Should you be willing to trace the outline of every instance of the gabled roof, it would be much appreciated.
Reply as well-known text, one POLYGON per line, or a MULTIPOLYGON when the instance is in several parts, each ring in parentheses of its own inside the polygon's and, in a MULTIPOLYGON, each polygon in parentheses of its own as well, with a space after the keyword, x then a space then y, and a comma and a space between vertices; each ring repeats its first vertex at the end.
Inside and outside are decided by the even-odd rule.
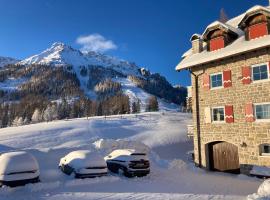
POLYGON ((225 24, 219 21, 214 21, 214 22, 207 26, 207 27, 204 32, 202 38, 203 36, 204 41, 205 40, 207 39, 207 35, 212 31, 218 29, 224 30, 225 32, 230 33, 237 35, 239 31, 235 28, 229 25, 230 24, 225 24))
MULTIPOLYGON (((204 41, 203 46, 203 52, 194 54, 191 49, 190 49, 182 55, 182 59, 178 65, 176 66, 176 70, 180 70, 190 68, 201 64, 205 64, 210 62, 228 57, 246 52, 270 46, 270 35, 259 38, 255 40, 247 41, 245 39, 245 35, 242 29, 240 29, 238 25, 248 16, 252 13, 256 12, 261 9, 264 12, 270 12, 270 7, 255 6, 248 10, 244 13, 224 23, 216 21, 207 26, 202 36, 202 37, 210 31, 217 27, 236 33, 238 37, 234 42, 224 48, 218 50, 213 52, 207 51, 206 44, 204 41)), ((200 34, 195 34, 198 35, 200 34)))
POLYGON ((249 17, 259 14, 263 14, 269 17, 270 17, 270 12, 269 8, 268 8, 261 6, 257 5, 253 7, 246 11, 245 15, 244 16, 240 22, 239 22, 238 26, 243 29, 244 26, 245 28, 245 23, 249 18, 249 17))

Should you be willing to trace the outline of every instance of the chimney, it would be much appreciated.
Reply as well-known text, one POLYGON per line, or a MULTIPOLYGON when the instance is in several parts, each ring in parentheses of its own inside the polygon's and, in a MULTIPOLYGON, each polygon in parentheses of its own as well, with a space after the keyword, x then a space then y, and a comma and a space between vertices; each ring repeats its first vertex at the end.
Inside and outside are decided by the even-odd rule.
POLYGON ((201 35, 197 34, 193 34, 190 40, 192 44, 192 50, 193 54, 199 53, 203 51, 203 41, 201 35))

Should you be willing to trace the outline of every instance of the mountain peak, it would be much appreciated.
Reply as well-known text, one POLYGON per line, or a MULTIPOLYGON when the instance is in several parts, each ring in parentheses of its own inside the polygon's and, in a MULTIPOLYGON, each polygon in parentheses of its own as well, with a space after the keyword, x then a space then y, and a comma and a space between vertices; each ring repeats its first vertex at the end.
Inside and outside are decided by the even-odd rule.
POLYGON ((96 52, 92 51, 83 54, 80 50, 75 49, 68 45, 62 42, 54 42, 50 47, 39 54, 35 55, 24 60, 18 63, 23 65, 36 64, 43 64, 53 66, 58 66, 71 65, 76 68, 82 66, 90 66, 92 65, 112 68, 112 69, 126 75, 134 74, 138 74, 139 67, 132 63, 110 56, 96 52))
POLYGON ((67 45, 62 42, 54 42, 51 47, 53 48, 56 47, 62 47, 67 45))

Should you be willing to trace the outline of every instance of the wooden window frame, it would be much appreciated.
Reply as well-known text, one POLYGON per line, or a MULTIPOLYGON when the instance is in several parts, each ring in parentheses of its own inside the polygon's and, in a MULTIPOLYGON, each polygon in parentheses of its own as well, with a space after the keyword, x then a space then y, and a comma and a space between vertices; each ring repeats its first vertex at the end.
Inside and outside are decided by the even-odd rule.
POLYGON ((214 107, 211 107, 211 122, 213 123, 217 123, 217 124, 221 123, 223 123, 221 124, 226 123, 225 116, 225 106, 218 106, 214 107), (214 121, 214 111, 213 113, 214 109, 221 109, 222 108, 223 109, 224 117, 225 118, 221 121, 214 121))
POLYGON ((270 122, 270 118, 268 119, 257 119, 257 117, 256 106, 261 105, 270 105, 270 102, 265 102, 263 103, 256 103, 252 104, 255 106, 253 106, 253 110, 255 121, 256 122, 270 122))
POLYGON ((265 156, 270 157, 270 153, 265 153, 264 150, 264 146, 269 146, 270 148, 270 144, 264 143, 265 144, 260 144, 259 147, 260 156, 265 156))
POLYGON ((220 72, 216 73, 210 74, 210 88, 211 90, 220 89, 224 88, 224 85, 223 80, 224 82, 223 72, 220 72), (220 73, 222 77, 221 81, 222 85, 221 86, 213 87, 212 84, 212 76, 220 75, 220 73))
POLYGON ((269 62, 264 62, 266 63, 261 63, 253 65, 251 65, 251 79, 252 83, 257 83, 270 81, 270 77, 269 66, 269 62), (267 77, 268 75, 267 79, 258 80, 254 80, 253 70, 255 67, 259 67, 264 65, 268 66, 267 67, 267 77))

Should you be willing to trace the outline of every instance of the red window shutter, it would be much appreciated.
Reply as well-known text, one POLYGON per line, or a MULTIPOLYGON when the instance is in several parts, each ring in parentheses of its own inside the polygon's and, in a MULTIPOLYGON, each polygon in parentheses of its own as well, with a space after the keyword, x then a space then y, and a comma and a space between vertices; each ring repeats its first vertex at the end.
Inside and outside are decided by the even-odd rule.
POLYGON ((233 107, 232 105, 226 105, 225 108, 225 119, 226 123, 233 123, 234 122, 233 107))
POLYGON ((210 76, 208 74, 204 74, 203 77, 203 88, 207 90, 211 89, 210 88, 210 76))
POLYGON ((268 32, 267 23, 259 23, 261 24, 256 24, 251 26, 248 28, 249 34, 249 38, 250 40, 253 39, 260 37, 261 37, 268 34, 268 32))
POLYGON ((242 83, 245 84, 250 84, 251 82, 251 71, 250 67, 243 67, 242 70, 242 83))
POLYGON ((227 71, 223 71, 223 84, 224 88, 231 87, 232 85, 231 74, 231 70, 225 70, 227 71))
POLYGON ((224 48, 225 44, 224 41, 224 37, 222 36, 223 37, 218 37, 210 40, 210 51, 214 51, 219 49, 224 48))
POLYGON ((247 103, 245 109, 245 116, 246 122, 254 122, 255 120, 254 115, 253 104, 251 103, 247 103))

